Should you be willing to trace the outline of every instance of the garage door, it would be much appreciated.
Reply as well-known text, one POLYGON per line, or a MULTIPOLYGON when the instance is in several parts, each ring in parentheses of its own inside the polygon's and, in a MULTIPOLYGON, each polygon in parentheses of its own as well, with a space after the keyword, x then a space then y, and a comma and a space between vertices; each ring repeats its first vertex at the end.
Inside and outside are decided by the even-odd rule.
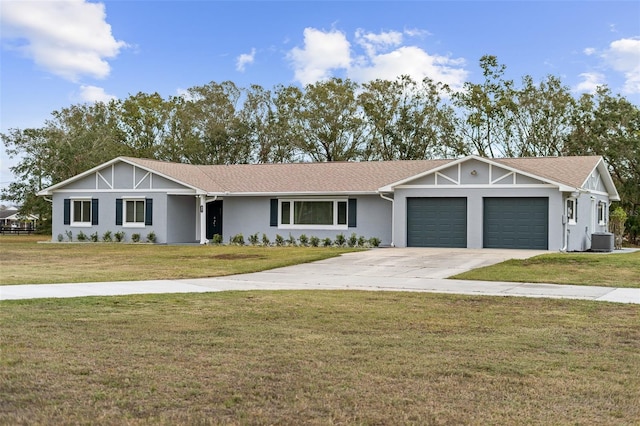
POLYGON ((407 246, 412 247, 467 247, 467 198, 407 198, 407 246))
POLYGON ((539 249, 548 249, 548 198, 484 198, 484 248, 539 249))

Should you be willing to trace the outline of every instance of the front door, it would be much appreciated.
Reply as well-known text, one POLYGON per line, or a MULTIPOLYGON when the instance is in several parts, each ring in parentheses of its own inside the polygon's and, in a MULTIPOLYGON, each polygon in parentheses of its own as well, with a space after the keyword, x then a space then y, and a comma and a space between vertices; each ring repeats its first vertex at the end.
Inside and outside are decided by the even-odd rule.
POLYGON ((222 226, 223 224, 222 220, 223 204, 223 200, 215 200, 217 201, 210 202, 206 204, 206 213, 207 219, 206 234, 206 238, 211 240, 215 234, 222 235, 223 230, 222 226))

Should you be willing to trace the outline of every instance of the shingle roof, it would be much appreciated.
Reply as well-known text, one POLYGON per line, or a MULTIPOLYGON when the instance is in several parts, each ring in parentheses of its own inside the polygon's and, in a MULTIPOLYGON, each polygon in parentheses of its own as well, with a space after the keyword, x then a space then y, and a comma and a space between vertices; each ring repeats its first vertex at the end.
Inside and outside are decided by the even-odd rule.
POLYGON ((375 192, 384 185, 410 177, 448 163, 453 160, 423 160, 372 162, 339 162, 233 165, 193 165, 170 163, 153 160, 123 157, 127 161, 155 171, 189 185, 213 193, 352 193, 375 192))
POLYGON ((591 173, 602 159, 600 156, 573 156, 571 157, 542 157, 510 158, 494 159, 495 162, 559 183, 565 184, 572 187, 579 188, 583 185, 591 173))

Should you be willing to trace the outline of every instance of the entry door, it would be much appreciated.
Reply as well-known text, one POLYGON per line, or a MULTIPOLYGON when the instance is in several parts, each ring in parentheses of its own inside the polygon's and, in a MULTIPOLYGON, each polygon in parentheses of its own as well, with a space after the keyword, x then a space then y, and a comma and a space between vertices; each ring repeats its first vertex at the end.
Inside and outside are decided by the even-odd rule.
POLYGON ((223 219, 223 200, 215 200, 217 201, 210 202, 206 204, 206 214, 207 218, 206 235, 206 239, 212 239, 215 234, 222 235, 223 229, 222 227, 223 223, 222 219, 223 219))

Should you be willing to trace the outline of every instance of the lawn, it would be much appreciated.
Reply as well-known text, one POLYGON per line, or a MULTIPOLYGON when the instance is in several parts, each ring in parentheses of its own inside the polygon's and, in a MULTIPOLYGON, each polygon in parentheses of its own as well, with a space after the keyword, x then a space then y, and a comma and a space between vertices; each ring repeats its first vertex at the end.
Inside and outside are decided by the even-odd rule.
POLYGON ((265 291, 17 301, 0 301, 0 424, 527 424, 636 424, 640 416, 640 311, 637 306, 586 301, 485 297, 385 292, 265 291))
POLYGON ((50 240, 50 236, 0 236, 0 261, 2 265, 0 284, 31 284, 169 279, 210 277, 253 272, 333 257, 355 249, 344 248, 282 247, 260 247, 132 244, 116 243, 41 243, 50 240))
POLYGON ((523 260, 513 259, 491 266, 480 268, 457 275, 449 278, 488 281, 500 281, 567 284, 597 286, 640 288, 640 251, 629 253, 562 253, 546 254, 523 260))

